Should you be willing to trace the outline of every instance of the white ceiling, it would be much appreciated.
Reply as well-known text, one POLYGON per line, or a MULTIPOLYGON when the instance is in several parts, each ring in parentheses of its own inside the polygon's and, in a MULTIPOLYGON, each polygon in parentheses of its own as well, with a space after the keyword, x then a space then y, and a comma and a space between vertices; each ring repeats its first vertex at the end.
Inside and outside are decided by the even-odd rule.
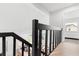
POLYGON ((35 5, 39 5, 43 8, 49 12, 53 12, 56 11, 69 7, 73 5, 75 5, 75 3, 35 3, 35 5))

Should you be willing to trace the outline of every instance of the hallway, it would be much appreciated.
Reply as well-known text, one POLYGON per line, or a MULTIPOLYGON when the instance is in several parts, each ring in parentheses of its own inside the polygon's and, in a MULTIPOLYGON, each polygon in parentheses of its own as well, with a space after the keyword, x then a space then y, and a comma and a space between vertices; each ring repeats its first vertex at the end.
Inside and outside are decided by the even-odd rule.
POLYGON ((59 44, 57 48, 53 51, 53 54, 52 52, 50 56, 79 56, 79 40, 74 40, 66 39, 65 41, 59 44))

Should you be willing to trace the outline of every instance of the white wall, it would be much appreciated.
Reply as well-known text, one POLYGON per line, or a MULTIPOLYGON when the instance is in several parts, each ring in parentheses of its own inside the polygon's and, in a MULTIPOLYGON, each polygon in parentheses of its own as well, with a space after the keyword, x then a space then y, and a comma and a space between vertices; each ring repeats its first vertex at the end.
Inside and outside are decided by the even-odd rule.
MULTIPOLYGON (((77 23, 78 24, 77 28, 78 26, 78 31, 74 32, 65 32, 64 35, 68 37, 72 37, 79 38, 79 4, 77 5, 72 7, 67 10, 71 10, 64 13, 64 24, 67 23, 77 23)), ((64 28, 65 28, 65 27, 64 26, 64 28)))
MULTIPOLYGON (((50 15, 46 14, 40 10, 30 3, 22 4, 7 4, 3 3, 5 4, 1 3, 0 6, 0 32, 9 32, 22 33, 30 33, 31 35, 32 31, 32 20, 34 19, 38 19, 39 21, 40 22, 45 24, 49 24, 49 16, 50 15)), ((9 44, 10 46, 9 46, 11 49, 9 50, 13 50, 12 49, 11 46, 11 41, 9 44)), ((12 55, 11 54, 9 51, 8 55, 12 55)))
POLYGON ((63 27, 62 23, 63 25, 63 12, 55 12, 57 13, 50 14, 50 24, 53 26, 59 27, 63 27))
POLYGON ((62 9, 64 10, 57 11, 53 13, 50 14, 50 23, 52 26, 56 26, 62 28, 63 28, 63 40, 64 42, 64 37, 67 36, 71 37, 75 37, 79 38, 79 31, 75 32, 66 32, 65 29, 65 24, 68 23, 77 22, 78 24, 78 30, 79 28, 79 4, 72 6, 68 8, 62 9))
POLYGON ((31 32, 31 27, 32 29, 31 25, 32 27, 32 21, 33 19, 37 19, 40 20, 41 23, 44 23, 49 24, 49 19, 48 21, 49 17, 49 16, 38 9, 31 4, 27 3, 28 4, 0 4, 0 31, 6 31, 19 32, 25 32, 23 33, 27 32, 25 33, 29 32, 27 33, 31 32))
MULTIPOLYGON (((63 28, 63 12, 53 12, 55 13, 51 13, 50 16, 50 22, 49 22, 52 27, 57 28, 63 28)), ((62 34, 63 36, 63 33, 62 34)), ((62 39, 62 41, 63 41, 63 40, 62 39)))

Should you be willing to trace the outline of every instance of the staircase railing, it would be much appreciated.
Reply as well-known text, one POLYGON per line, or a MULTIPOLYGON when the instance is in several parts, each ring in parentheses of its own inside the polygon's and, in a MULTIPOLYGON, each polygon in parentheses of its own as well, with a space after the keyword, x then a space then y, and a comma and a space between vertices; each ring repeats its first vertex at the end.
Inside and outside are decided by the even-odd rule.
POLYGON ((62 40, 62 29, 56 30, 55 30, 49 25, 44 24, 40 23, 39 22, 37 19, 34 19, 32 22, 32 47, 33 45, 32 51, 32 55, 35 56, 41 56, 42 55, 41 52, 42 51, 45 53, 44 56, 47 56, 51 54, 54 50, 60 43, 62 40), (44 35, 45 33, 44 38, 45 36, 44 41, 45 42, 42 42, 43 38, 42 39, 43 35, 43 31, 45 31, 44 35), (44 50, 43 48, 44 46, 44 50), (42 45, 43 45, 43 46, 42 47, 42 45))
POLYGON ((12 32, 6 32, 4 33, 0 33, 0 37, 2 37, 2 54, 0 55, 6 56, 6 37, 12 36, 13 38, 13 56, 16 56, 16 42, 17 44, 16 40, 20 40, 18 41, 22 42, 22 51, 21 49, 22 53, 21 51, 23 57, 24 55, 24 49, 25 49, 24 45, 26 45, 28 49, 27 53, 28 51, 28 56, 32 55, 30 53, 30 47, 32 47, 32 44, 27 41, 18 35, 12 32))
MULTIPOLYGON (((2 56, 6 56, 6 37, 8 37, 12 36, 13 38, 13 56, 16 56, 16 42, 17 44, 16 40, 20 40, 18 41, 22 42, 21 52, 21 56, 24 56, 24 51, 27 46, 27 51, 28 49, 27 53, 28 51, 28 56, 32 55, 32 49, 29 48, 32 48, 32 44, 27 41, 18 35, 13 32, 2 32, 1 34, 0 32, 0 37, 2 37, 2 53, 0 55, 2 56), (26 47, 25 48, 25 46, 26 46, 26 47)), ((42 51, 41 52, 42 54, 46 54, 42 51)))

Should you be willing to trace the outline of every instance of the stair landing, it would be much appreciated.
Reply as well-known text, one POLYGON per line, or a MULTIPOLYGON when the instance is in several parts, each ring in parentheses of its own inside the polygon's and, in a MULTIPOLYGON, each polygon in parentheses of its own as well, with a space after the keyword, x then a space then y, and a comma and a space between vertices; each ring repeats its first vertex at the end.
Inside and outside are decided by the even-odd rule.
POLYGON ((76 40, 66 39, 64 42, 60 43, 57 47, 50 55, 51 56, 79 56, 79 40, 76 40))

